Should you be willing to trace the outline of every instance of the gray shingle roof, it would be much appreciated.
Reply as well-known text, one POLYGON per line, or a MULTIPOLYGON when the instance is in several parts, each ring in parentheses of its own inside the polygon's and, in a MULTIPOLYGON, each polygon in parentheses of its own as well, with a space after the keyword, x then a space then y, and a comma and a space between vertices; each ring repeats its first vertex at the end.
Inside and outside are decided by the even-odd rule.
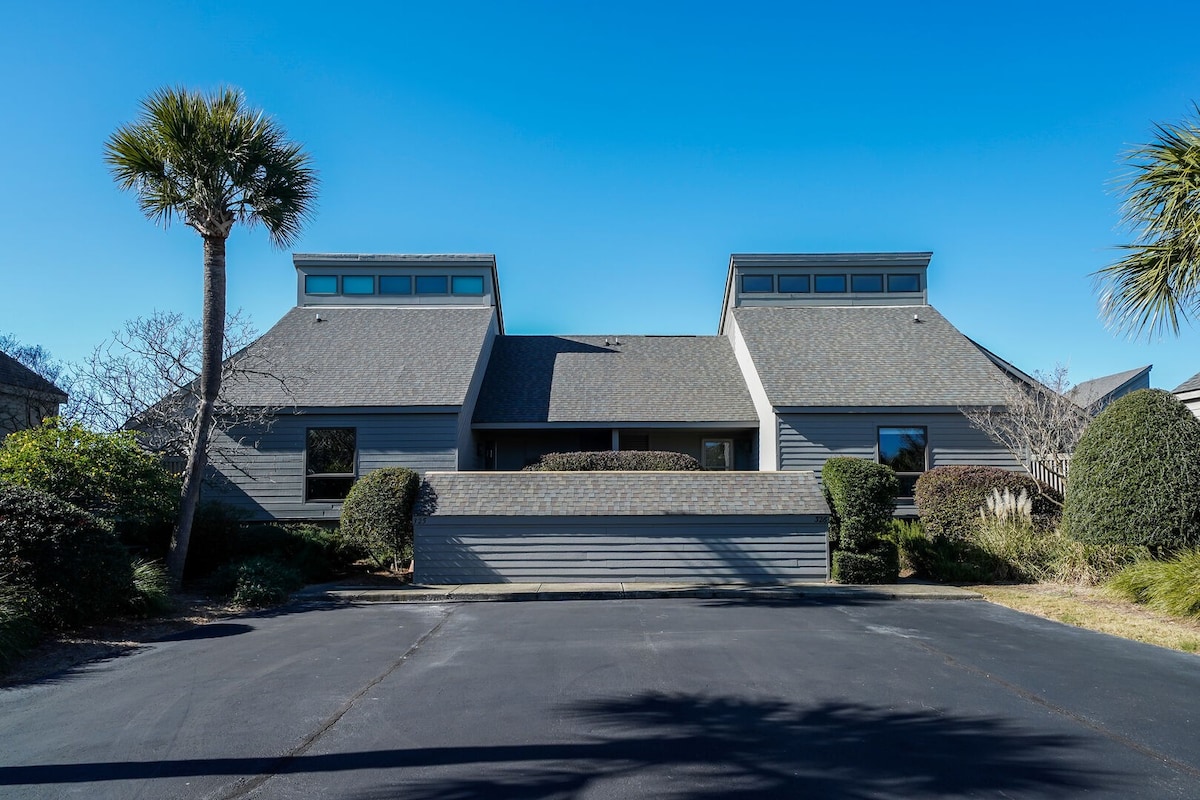
POLYGON ((228 397, 234 404, 315 407, 377 406, 450 406, 463 404, 494 312, 492 308, 326 307, 293 309, 245 351, 255 365, 287 379, 287 391, 273 378, 244 379, 228 385, 228 397))
POLYGON ((66 394, 51 382, 22 364, 7 354, 0 351, 0 389, 11 389, 46 394, 66 400, 66 394))
POLYGON ((981 351, 931 306, 863 307, 743 307, 732 310, 771 403, 777 407, 886 407, 995 405, 1003 403, 1008 379, 981 351))
POLYGON ((1137 388, 1149 388, 1149 373, 1151 366, 1145 366, 1081 382, 1070 391, 1069 396, 1077 404, 1085 408, 1101 401, 1110 402, 1114 399, 1137 388))
POLYGON ((830 513, 812 472, 788 471, 780 472, 430 472, 425 475, 426 487, 420 512, 429 516, 642 516, 669 515, 824 515, 830 513), (431 488, 433 502, 426 502, 431 488))
POLYGON ((610 338, 591 336, 502 336, 495 343, 474 415, 475 423, 620 422, 681 422, 756 421, 756 414, 727 337, 622 336, 610 338))
POLYGON ((1200 390, 1200 373, 1197 373, 1179 386, 1174 391, 1175 394, 1186 392, 1200 390))

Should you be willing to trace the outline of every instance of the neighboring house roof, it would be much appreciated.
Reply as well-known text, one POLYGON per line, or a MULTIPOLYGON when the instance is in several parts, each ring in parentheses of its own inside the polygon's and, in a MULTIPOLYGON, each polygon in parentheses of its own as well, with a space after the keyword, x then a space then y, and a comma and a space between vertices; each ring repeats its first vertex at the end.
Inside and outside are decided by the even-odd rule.
POLYGON ((417 516, 618 516, 707 515, 825 515, 830 512, 813 473, 802 471, 757 472, 611 472, 430 472, 425 475, 426 486, 417 507, 417 516), (587 492, 580 491, 581 484, 586 484, 587 492))
POLYGON ((1178 394, 1196 391, 1200 391, 1200 373, 1197 373, 1180 385, 1174 389, 1173 393, 1178 394))
POLYGON ((255 359, 255 368, 270 372, 271 376, 242 378, 227 385, 227 399, 234 404, 252 406, 345 407, 366 406, 454 406, 463 404, 494 316, 494 308, 405 307, 306 307, 293 309, 244 352, 255 359))
POLYGON ((805 407, 953 407, 1003 404, 1010 384, 1001 369, 931 306, 849 306, 789 308, 771 307, 739 307, 732 311, 771 404, 778 408, 805 407))
POLYGON ((729 339, 722 336, 503 336, 495 341, 473 419, 476 424, 525 423, 720 422, 733 421, 751 423, 757 420, 753 404, 737 364, 729 339))
POLYGON ((1083 408, 1106 405, 1116 399, 1136 389, 1149 388, 1149 375, 1153 365, 1141 367, 1081 382, 1068 393, 1069 398, 1083 408))
POLYGON ((15 359, 5 353, 0 352, 0 390, 15 390, 25 393, 35 393, 48 396, 60 402, 67 401, 67 395, 52 382, 26 367, 15 359))

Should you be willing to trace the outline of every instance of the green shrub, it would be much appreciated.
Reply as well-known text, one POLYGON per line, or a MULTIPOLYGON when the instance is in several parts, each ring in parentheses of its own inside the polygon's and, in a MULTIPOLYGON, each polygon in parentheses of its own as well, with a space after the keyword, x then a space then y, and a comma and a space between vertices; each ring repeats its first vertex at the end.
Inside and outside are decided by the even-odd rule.
POLYGON ((914 494, 919 516, 927 534, 933 538, 966 539, 978 525, 980 518, 980 509, 985 507, 989 495, 995 490, 1009 490, 1014 496, 1024 490, 1033 503, 1033 518, 1039 528, 1054 528, 1063 498, 1050 487, 1039 482, 1028 474, 986 466, 941 466, 925 472, 917 481, 914 494))
POLYGON ((261 607, 285 602, 291 592, 303 586, 303 580, 298 571, 271 558, 258 556, 227 565, 213 574, 213 588, 229 597, 233 604, 249 607, 261 607))
POLYGON ((421 478, 412 470, 397 467, 377 470, 369 473, 356 481, 343 504, 341 520, 341 533, 350 542, 364 551, 382 567, 390 560, 396 569, 401 561, 411 557, 413 532, 412 521, 413 508, 421 478))
POLYGON ((918 577, 953 583, 1036 582, 1044 581, 1093 585, 1104 581, 1127 565, 1146 555, 1145 549, 1121 546, 1083 544, 1068 537, 1059 530, 1041 530, 1028 523, 1017 520, 988 519, 975 526, 965 538, 929 537, 918 524, 895 523, 890 537, 899 545, 902 564, 918 577))
POLYGON ((138 558, 133 561, 132 568, 131 595, 128 602, 130 611, 138 616, 151 617, 160 615, 169 611, 174 607, 170 592, 171 584, 169 572, 163 563, 138 558))
POLYGON ((584 451, 580 452, 550 453, 542 457, 539 463, 526 467, 525 471, 694 471, 702 469, 699 462, 690 455, 666 451, 584 451))
POLYGON ((132 574, 128 553, 105 523, 93 515, 44 492, 0 482, 0 562, 8 576, 9 585, 15 588, 20 609, 35 622, 50 628, 75 627, 121 611, 131 595, 132 574))
POLYGON ((1191 549, 1178 552, 1168 560, 1156 560, 1146 559, 1129 566, 1119 573, 1108 583, 1107 588, 1116 595, 1135 602, 1142 603, 1155 610, 1177 616, 1200 617, 1200 550, 1191 549))
POLYGON ((214 570, 239 558, 239 542, 243 528, 246 524, 247 514, 241 508, 218 502, 203 502, 198 507, 194 518, 184 576, 189 579, 211 574, 214 570))
POLYGON ((832 561, 832 579, 846 583, 893 583, 898 579, 899 561, 895 542, 879 538, 890 531, 898 485, 894 471, 888 466, 860 459, 837 457, 826 461, 821 474, 823 490, 831 510, 830 523, 830 544, 836 548, 832 561))
POLYGON ((1137 390, 1113 402, 1093 420, 1084 432, 1071 462, 1063 522, 1067 534, 1088 543, 1144 546, 1160 554, 1200 544, 1200 421, 1177 399, 1165 390, 1137 390))
POLYGON ((48 493, 110 522, 121 540, 131 547, 143 548, 155 555, 166 554, 179 501, 180 485, 162 466, 157 458, 141 450, 132 432, 94 433, 77 424, 51 418, 40 427, 11 434, 0 445, 0 480, 48 493))
POLYGON ((6 673, 17 660, 35 646, 40 637, 39 628, 27 612, 22 609, 19 588, 9 583, 10 575, 0 575, 0 674, 6 673))
POLYGON ((244 527, 238 536, 234 546, 235 557, 240 560, 256 556, 269 557, 297 570, 307 582, 315 582, 333 575, 350 560, 338 533, 313 524, 285 525, 271 524, 255 524, 244 527))
POLYGON ((887 539, 878 539, 866 551, 860 552, 841 550, 834 553, 832 559, 832 577, 834 581, 847 584, 889 584, 897 582, 899 571, 899 557, 896 543, 887 539))

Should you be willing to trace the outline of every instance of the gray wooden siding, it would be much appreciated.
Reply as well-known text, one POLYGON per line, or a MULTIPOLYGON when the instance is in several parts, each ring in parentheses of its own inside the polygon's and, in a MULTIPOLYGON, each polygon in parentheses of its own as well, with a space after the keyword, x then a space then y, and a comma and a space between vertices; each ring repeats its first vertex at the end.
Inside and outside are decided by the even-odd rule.
POLYGON ((875 460, 877 452, 877 429, 882 426, 922 426, 927 428, 931 467, 950 465, 987 465, 1020 470, 1020 464, 1003 448, 969 425, 965 417, 958 413, 904 414, 872 413, 852 414, 805 414, 779 414, 780 468, 790 470, 810 470, 818 472, 828 458, 841 455, 875 460))
POLYGON ((220 501, 243 509, 256 519, 336 519, 340 517, 341 503, 304 502, 305 476, 305 430, 310 427, 354 427, 357 431, 357 472, 359 476, 382 467, 405 466, 420 472, 457 469, 456 438, 458 413, 408 413, 342 414, 306 413, 279 417, 267 433, 237 432, 241 442, 222 434, 218 435, 217 450, 210 463, 210 473, 215 473, 205 486, 203 499, 220 501))
MULTIPOLYGON (((1022 470, 1021 464, 1003 448, 976 429, 972 428, 964 416, 956 413, 903 414, 872 413, 852 414, 781 414, 778 419, 779 429, 780 470, 811 470, 819 474, 824 462, 831 457, 845 456, 874 460, 877 456, 877 429, 882 426, 923 426, 927 428, 930 468, 951 465, 988 465, 1013 470, 1022 470)), ((895 510, 900 516, 916 514, 915 505, 902 500, 895 510)))
POLYGON ((536 582, 684 581, 697 583, 742 582, 764 583, 826 578, 826 516, 796 516, 616 517, 430 517, 418 520, 415 530, 415 581, 428 584, 536 582))

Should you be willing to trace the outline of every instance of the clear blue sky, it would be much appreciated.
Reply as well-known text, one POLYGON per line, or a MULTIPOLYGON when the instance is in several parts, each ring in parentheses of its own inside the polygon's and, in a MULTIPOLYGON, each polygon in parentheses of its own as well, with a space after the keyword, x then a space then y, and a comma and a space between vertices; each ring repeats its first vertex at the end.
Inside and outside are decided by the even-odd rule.
MULTIPOLYGON (((1153 362, 1153 385, 1172 388, 1200 369, 1200 325, 1176 339, 1130 342, 1103 329, 1089 275, 1116 257, 1119 200, 1112 187, 1125 149, 1149 137, 1153 121, 1179 121, 1200 97, 1200 51, 1188 37, 1200 27, 1200 3, 1169 0, 1146 12, 1127 2, 1043 3, 388 3, 369 9, 350 3, 55 3, 13 7, 0 30, 4 124, 0 126, 0 329, 68 360, 80 358, 126 320, 161 308, 199 315, 200 239, 187 227, 155 228, 139 214, 133 196, 118 192, 102 162, 102 143, 117 125, 135 119, 140 100, 158 87, 236 85, 308 147, 323 178, 318 214, 294 248, 302 252, 493 252, 498 260, 509 333, 715 333, 729 253, 931 250, 930 301, 965 333, 1029 371, 1066 363, 1076 381, 1153 362)), ((272 250, 264 233, 241 230, 229 241, 229 300, 265 330, 295 302, 291 254, 272 250)))

